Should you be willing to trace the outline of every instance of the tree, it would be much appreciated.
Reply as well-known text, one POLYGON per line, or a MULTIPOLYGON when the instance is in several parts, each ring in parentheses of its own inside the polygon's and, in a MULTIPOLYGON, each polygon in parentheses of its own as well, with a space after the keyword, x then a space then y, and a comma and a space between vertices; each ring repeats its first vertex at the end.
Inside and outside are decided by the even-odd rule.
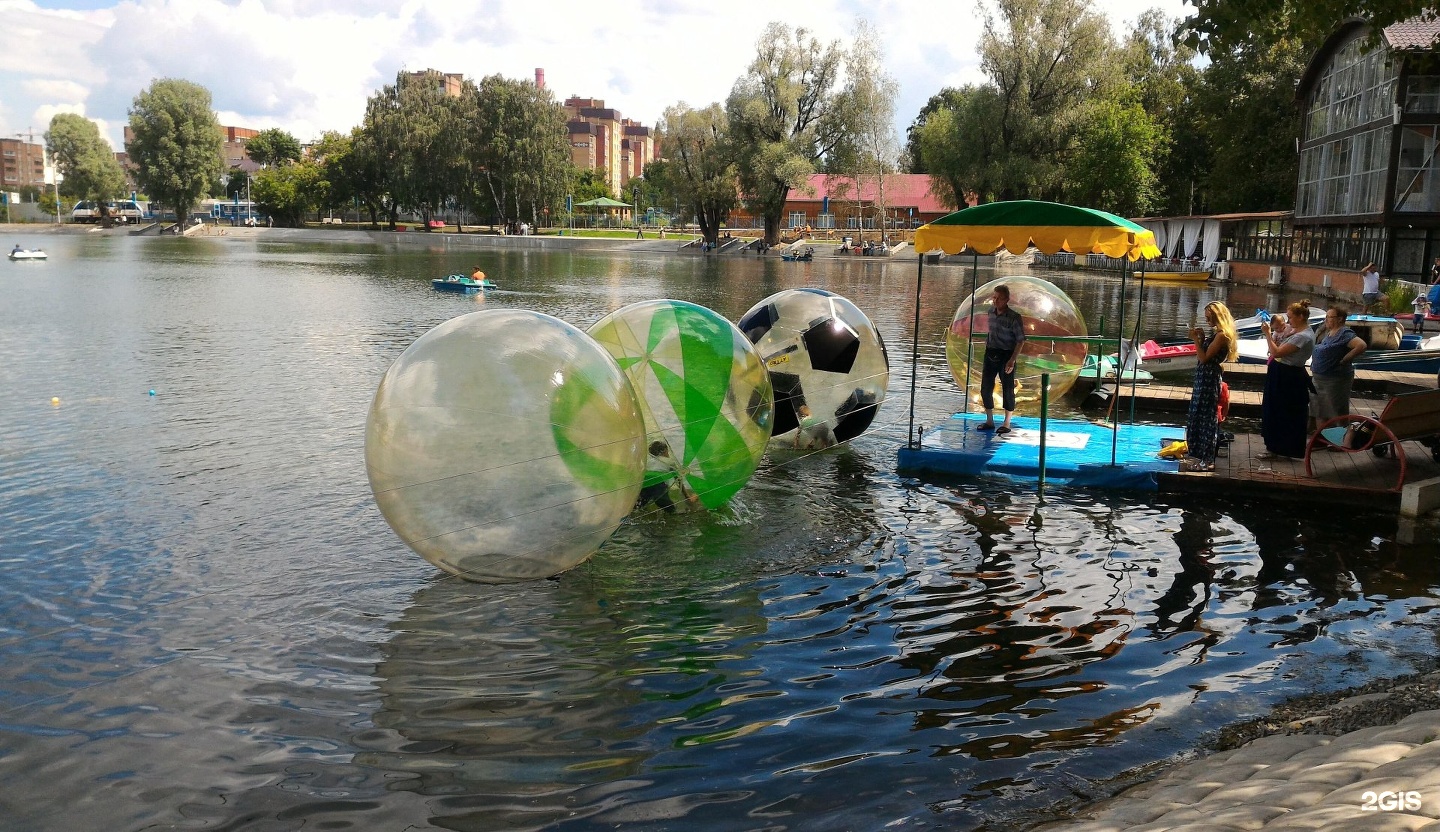
POLYGON ((246 171, 238 167, 233 167, 229 170, 225 183, 225 197, 232 199, 245 195, 251 178, 246 171))
POLYGON ((252 198, 262 212, 272 217, 278 226, 297 227, 303 224, 305 216, 319 207, 326 199, 322 167, 312 160, 297 163, 280 165, 257 172, 252 185, 252 198))
POLYGON ((98 203, 103 223, 108 225, 110 221, 108 203, 122 193, 125 187, 125 176, 111 148, 100 135, 98 128, 93 121, 76 114, 62 113, 53 117, 45 136, 47 146, 58 172, 64 177, 60 189, 62 195, 75 200, 93 200, 98 203))
POLYGON ((1195 53, 1190 47, 1176 44, 1174 38, 1179 22, 1167 17, 1157 9, 1151 9, 1140 16, 1122 47, 1122 63, 1128 87, 1123 100, 1138 101, 1160 132, 1150 165, 1155 179, 1153 210, 1166 215, 1192 214, 1203 199, 1203 180, 1210 167, 1210 145, 1198 126, 1209 116, 1198 111, 1196 100, 1202 74, 1195 64, 1195 53))
POLYGON ((355 146, 355 133, 345 134, 335 131, 325 131, 311 149, 311 160, 319 166, 323 189, 315 204, 316 210, 337 209, 342 211, 353 203, 360 202, 359 178, 354 175, 354 164, 357 160, 355 146))
POLYGON ((950 90, 944 107, 928 115, 914 135, 931 178, 931 190, 948 208, 959 209, 968 205, 968 195, 974 194, 982 201, 992 200, 1001 187, 1001 161, 1006 152, 1000 130, 1003 103, 995 86, 988 84, 982 86, 968 85, 958 90, 950 90))
POLYGON ((288 163, 298 162, 302 156, 300 143, 292 134, 277 128, 262 130, 255 136, 247 140, 245 144, 246 153, 253 162, 265 167, 288 163))
POLYGON ((1088 106, 1079 126, 1077 148, 1066 169, 1066 198, 1076 203, 1105 210, 1121 216, 1139 216, 1148 213, 1154 204, 1156 174, 1150 163, 1161 143, 1161 129, 1138 102, 1124 104, 1118 101, 1099 100, 1088 106))
POLYGON ((873 196, 872 211, 883 236, 887 219, 886 176, 896 171, 900 149, 893 125, 896 99, 899 93, 898 83, 883 70, 883 52, 878 34, 867 20, 857 22, 858 33, 850 52, 847 70, 850 79, 847 95, 843 97, 844 105, 853 110, 845 119, 853 129, 842 137, 827 164, 832 181, 836 175, 848 175, 855 183, 855 197, 862 238, 864 225, 863 197, 869 184, 873 196))
POLYGON ((464 110, 474 102, 462 92, 460 97, 446 95, 442 85, 435 83, 433 74, 416 77, 400 72, 394 85, 387 85, 368 99, 363 130, 378 179, 376 184, 384 195, 392 230, 401 209, 420 213, 427 231, 431 218, 441 206, 451 203, 467 178, 464 166, 464 150, 469 141, 464 110))
POLYGON ((695 110, 682 102, 665 109, 660 126, 667 150, 667 163, 663 165, 652 164, 646 168, 647 179, 653 177, 659 187, 693 212, 705 241, 718 243, 720 231, 729 215, 739 204, 736 168, 732 161, 733 151, 727 144, 729 129, 726 109, 715 103, 702 110, 695 110))
POLYGON ((998 0, 999 20, 986 14, 980 45, 981 65, 999 94, 999 145, 994 160, 999 198, 1055 198, 1062 193, 1065 161, 1074 145, 1081 105, 1091 98, 1108 96, 1115 80, 1111 56, 1113 49, 1108 21, 1091 7, 1090 0, 998 0))
POLYGON ((791 32, 783 24, 771 22, 757 43, 757 54, 743 77, 736 82, 726 104, 730 143, 743 191, 751 210, 763 218, 767 243, 777 241, 789 190, 806 186, 809 175, 841 142, 859 131, 856 122, 859 112, 853 89, 839 85, 849 57, 837 41, 824 46, 801 27, 791 32))
POLYGON ((610 191, 608 181, 603 171, 596 169, 574 169, 571 175, 571 187, 570 192, 575 202, 583 202, 598 198, 615 198, 615 194, 610 191))
POLYGON ((1383 27, 1412 18, 1434 21, 1437 14, 1434 5, 1426 0, 1193 0, 1196 11, 1184 21, 1182 33, 1188 46, 1207 54, 1221 53, 1247 44, 1256 45, 1286 40, 1319 43, 1339 22, 1352 17, 1362 17, 1371 22, 1373 37, 1378 38, 1383 27))
POLYGON ((947 87, 930 98, 907 130, 906 149, 906 156, 908 163, 908 172, 915 174, 925 174, 931 172, 924 158, 921 142, 921 134, 930 117, 943 110, 957 110, 963 106, 961 90, 947 87))
POLYGON ((125 146, 130 157, 137 166, 139 183, 155 200, 174 209, 178 220, 183 221, 198 198, 223 171, 221 129, 211 107, 211 95, 204 87, 179 79, 159 79, 136 97, 128 113, 133 139, 125 146))
POLYGON ((478 207, 487 206, 504 222, 524 220, 538 226, 543 215, 557 209, 570 187, 569 177, 572 169, 565 113, 551 92, 527 80, 514 80, 492 74, 468 89, 465 134, 470 138, 463 151, 470 180, 469 201, 478 207))
POLYGON ((1294 39, 1282 39, 1270 44, 1244 45, 1228 51, 1211 53, 1211 62, 1196 93, 1196 112, 1201 116, 1200 127, 1213 154, 1210 167, 1205 175, 1206 211, 1266 211, 1294 206, 1298 167, 1295 139, 1300 135, 1300 115, 1294 99, 1295 84, 1304 69, 1310 50, 1294 39))

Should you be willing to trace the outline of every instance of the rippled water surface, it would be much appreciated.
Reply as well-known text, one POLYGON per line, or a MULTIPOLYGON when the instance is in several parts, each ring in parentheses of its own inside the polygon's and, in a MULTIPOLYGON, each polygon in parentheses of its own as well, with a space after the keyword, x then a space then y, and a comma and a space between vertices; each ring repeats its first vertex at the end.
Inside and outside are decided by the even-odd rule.
MULTIPOLYGON (((1211 730, 1289 695, 1412 670, 1433 656, 1440 560, 1434 524, 1410 527, 1360 504, 1347 510, 1059 490, 985 482, 899 478, 894 453, 907 434, 914 261, 793 264, 644 254, 459 253, 437 241, 431 249, 15 234, 15 242, 49 250, 49 263, 0 264, 0 812, 4 829, 757 829, 1006 828, 1017 814, 1070 796, 1087 781, 1186 751, 1211 730), (731 507, 709 516, 665 516, 628 523, 590 562, 554 580, 492 588, 445 577, 402 546, 376 510, 364 475, 363 428, 370 397, 390 361, 430 326, 483 305, 540 309, 583 327, 630 301, 670 296, 707 305, 734 319, 768 293, 810 284, 844 294, 870 313, 891 346, 891 396, 873 432, 831 453, 771 455, 731 507), (484 300, 432 292, 427 279, 479 263, 505 289, 484 300)), ((959 406, 939 338, 970 277, 954 265, 925 270, 916 419, 930 425, 959 406)), ((1220 289, 1166 286, 1150 294, 1146 330, 1174 334, 1220 289)), ((1118 315, 1118 280, 1059 274, 1092 322, 1118 315)), ((1275 298, 1228 296, 1237 313, 1275 298)))

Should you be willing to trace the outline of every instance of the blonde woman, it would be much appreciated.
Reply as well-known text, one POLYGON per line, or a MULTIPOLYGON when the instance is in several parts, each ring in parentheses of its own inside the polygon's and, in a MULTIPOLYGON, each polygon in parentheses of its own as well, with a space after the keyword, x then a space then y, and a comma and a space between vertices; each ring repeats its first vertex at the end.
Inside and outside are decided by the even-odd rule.
POLYGON ((1205 319, 1212 331, 1207 337, 1202 327, 1193 327, 1190 334, 1197 348, 1197 368, 1195 373, 1186 431, 1187 457, 1180 469, 1187 471, 1213 471, 1219 443, 1219 416, 1218 411, 1222 377, 1221 362, 1236 360, 1238 342, 1234 320, 1229 310, 1223 303, 1214 300, 1204 308, 1205 319))

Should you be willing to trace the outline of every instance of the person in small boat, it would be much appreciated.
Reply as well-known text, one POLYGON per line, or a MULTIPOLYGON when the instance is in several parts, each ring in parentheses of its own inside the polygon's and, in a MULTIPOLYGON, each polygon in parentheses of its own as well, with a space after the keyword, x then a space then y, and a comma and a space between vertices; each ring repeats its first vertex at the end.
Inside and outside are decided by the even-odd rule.
POLYGON ((470 276, 471 280, 482 283, 486 280, 486 274, 481 269, 479 265, 475 265, 470 276))
POLYGON ((20 253, 24 250, 17 244, 14 247, 11 252, 12 255, 20 253))
POLYGON ((1315 349, 1315 338, 1308 326, 1309 304, 1305 300, 1290 305, 1287 313, 1290 335, 1282 339, 1276 336, 1270 322, 1261 322, 1261 332, 1266 344, 1269 358, 1262 402, 1262 420, 1261 433, 1266 449, 1256 455, 1260 460, 1281 456, 1295 458, 1303 457, 1308 434, 1307 423, 1310 395, 1313 388, 1305 366, 1315 349))
POLYGON ((1010 292, 1008 286, 1001 284, 995 287, 992 293, 983 363, 981 387, 981 399, 986 418, 982 424, 976 427, 980 430, 994 430, 999 435, 1010 433, 1012 416, 1016 406, 1015 393, 1016 389, 1015 372, 1016 359, 1025 341, 1024 320, 1009 304, 1010 292), (994 387, 997 375, 1001 383, 1004 418, 998 429, 993 422, 994 398, 994 387))
POLYGON ((1204 315, 1212 331, 1208 336, 1200 326, 1193 327, 1190 334, 1197 350, 1197 363, 1186 427, 1187 458, 1181 465, 1181 469, 1188 471, 1213 471, 1219 443, 1219 404, 1222 379, 1221 364, 1226 361, 1233 361, 1237 355, 1238 341, 1233 317, 1226 306, 1218 301, 1213 301, 1205 306, 1204 315))
POLYGON ((1315 391, 1310 413, 1317 424, 1350 413, 1350 394, 1354 378, 1353 361, 1367 349, 1367 343, 1347 326, 1348 308, 1337 305, 1329 308, 1319 332, 1311 361, 1311 369, 1315 391))

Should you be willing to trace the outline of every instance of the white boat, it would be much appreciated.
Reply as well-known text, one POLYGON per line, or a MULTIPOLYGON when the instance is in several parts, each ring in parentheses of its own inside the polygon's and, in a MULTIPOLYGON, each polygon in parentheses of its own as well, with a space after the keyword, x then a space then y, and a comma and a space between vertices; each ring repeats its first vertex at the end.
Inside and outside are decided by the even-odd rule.
MULTIPOLYGON (((1403 325, 1392 318, 1363 315, 1350 315, 1345 323, 1371 346, 1354 361, 1354 368, 1396 372, 1433 373, 1440 371, 1440 336, 1425 338, 1405 334, 1403 325)), ((1268 358, 1268 348, 1262 337, 1246 338, 1242 337, 1237 346, 1239 363, 1264 364, 1268 358)))
POLYGON ((42 250, 36 249, 36 250, 14 249, 9 254, 9 259, 13 261, 30 260, 47 260, 47 254, 42 250))

